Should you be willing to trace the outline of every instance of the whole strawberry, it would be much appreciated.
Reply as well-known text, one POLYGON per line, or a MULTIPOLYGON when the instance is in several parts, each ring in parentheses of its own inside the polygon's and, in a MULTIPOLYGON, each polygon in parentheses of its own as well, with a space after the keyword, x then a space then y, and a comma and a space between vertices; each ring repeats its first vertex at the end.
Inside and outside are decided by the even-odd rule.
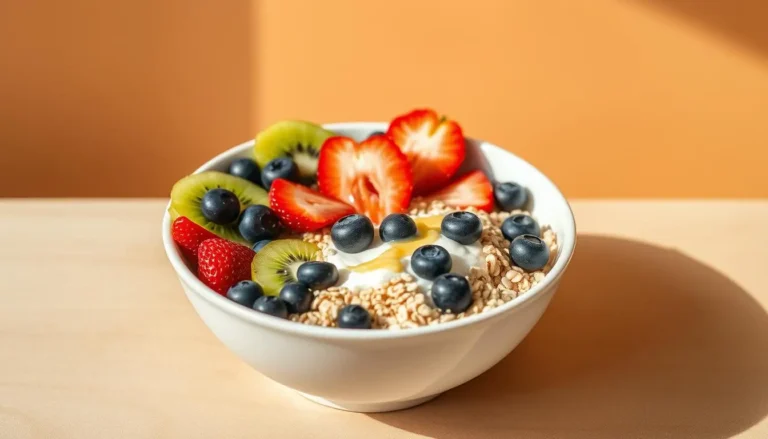
POLYGON ((198 277, 205 284, 218 293, 224 295, 233 284, 251 278, 251 263, 255 254, 250 248, 221 238, 212 238, 202 242, 198 249, 198 277))
POLYGON ((198 256, 198 248, 201 243, 207 239, 216 238, 216 235, 193 222, 186 217, 181 216, 174 221, 171 228, 172 238, 179 248, 186 260, 192 264, 193 266, 197 264, 198 256))

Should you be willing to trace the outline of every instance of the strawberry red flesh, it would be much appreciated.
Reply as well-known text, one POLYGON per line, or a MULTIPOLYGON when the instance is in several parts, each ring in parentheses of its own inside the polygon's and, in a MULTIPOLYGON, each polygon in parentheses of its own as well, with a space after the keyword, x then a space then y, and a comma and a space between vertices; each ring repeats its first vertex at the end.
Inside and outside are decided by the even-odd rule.
POLYGON ((314 191, 302 185, 282 179, 278 179, 273 182, 269 192, 270 206, 286 226, 295 231, 301 232, 314 231, 331 225, 344 216, 354 213, 354 207, 314 191))
POLYGON ((461 127, 454 121, 439 117, 435 111, 430 109, 419 109, 393 119, 386 134, 393 139, 407 157, 412 169, 415 195, 422 195, 442 188, 454 175, 464 160, 465 156, 465 147, 464 138, 461 127))
POLYGON ((473 207, 490 213, 494 209, 493 187, 486 175, 481 170, 475 170, 460 177, 450 184, 437 191, 430 194, 423 198, 427 201, 441 201, 450 207, 461 208, 473 207))
POLYGON ((338 136, 327 139, 321 149, 318 166, 318 183, 321 192, 338 200, 351 204, 358 213, 368 216, 375 223, 379 223, 387 214, 404 212, 409 207, 413 186, 412 174, 406 157, 388 136, 375 135, 358 144, 351 138, 338 136))
POLYGON ((185 259, 193 265, 197 264, 198 256, 198 248, 201 243, 207 239, 216 238, 216 235, 195 223, 187 218, 182 216, 177 218, 173 223, 171 229, 172 238, 179 248, 185 259))

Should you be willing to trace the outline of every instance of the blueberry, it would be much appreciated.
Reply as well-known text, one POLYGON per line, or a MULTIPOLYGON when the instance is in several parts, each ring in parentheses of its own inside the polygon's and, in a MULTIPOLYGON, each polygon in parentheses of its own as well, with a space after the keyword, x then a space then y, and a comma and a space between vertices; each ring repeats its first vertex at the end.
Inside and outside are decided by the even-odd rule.
POLYGON ((441 225, 441 233, 448 238, 465 245, 472 244, 480 238, 483 228, 481 221, 475 214, 465 211, 461 211, 448 214, 443 219, 441 225))
POLYGON ((259 312, 281 318, 288 318, 288 309, 286 303, 278 297, 272 296, 262 296, 256 300, 253 306, 253 309, 259 312))
POLYGON ((369 138, 372 137, 377 136, 386 135, 386 132, 380 131, 374 131, 368 136, 369 138))
POLYGON ((446 249, 437 245, 427 245, 417 248, 410 260, 411 267, 414 273, 423 279, 432 280, 441 275, 450 272, 452 265, 452 260, 450 255, 446 249))
POLYGON ((337 319, 337 325, 340 328, 355 329, 371 329, 371 317, 366 309, 359 305, 347 305, 339 311, 337 319))
POLYGON ((252 249, 255 253, 259 251, 265 246, 271 242, 273 241, 269 240, 264 239, 266 240, 261 240, 253 244, 252 249))
POLYGON ((256 162, 248 158, 240 158, 235 160, 231 163, 228 171, 231 175, 248 180, 258 185, 262 185, 260 170, 256 162))
POLYGON ((313 298, 313 296, 309 288, 305 285, 299 282, 291 282, 283 286, 279 293, 279 298, 287 305, 288 312, 293 313, 304 313, 309 311, 313 298))
POLYGON ((235 222, 238 218, 240 214, 240 203, 236 195, 232 192, 228 190, 219 188, 215 188, 207 191, 203 196, 201 202, 201 208, 203 216, 208 220, 219 225, 227 225, 235 222))
POLYGON ((435 279, 431 288, 431 296, 435 306, 443 311, 450 311, 455 314, 463 312, 468 309, 472 302, 472 294, 469 282, 465 277, 452 273, 448 273, 440 276, 435 279))
POLYGON ((339 219, 331 228, 331 239, 336 248, 347 253, 358 253, 368 248, 372 242, 374 237, 374 227, 370 219, 364 215, 352 214, 339 219))
POLYGON ((379 235, 382 241, 386 242, 396 240, 406 239, 417 234, 417 228, 416 224, 412 218, 405 214, 399 214, 395 213, 385 217, 381 223, 379 229, 379 235))
POLYGON ((504 182, 502 183, 497 183, 494 188, 494 196, 497 204, 502 210, 509 211, 524 208, 528 201, 528 193, 525 188, 516 183, 510 182, 504 182))
POLYGON ((314 290, 323 290, 333 286, 338 282, 339 274, 335 265, 331 263, 322 261, 309 261, 301 264, 296 273, 297 280, 310 288, 314 290))
POLYGON ((512 241, 509 249, 510 257, 513 263, 527 271, 535 271, 541 269, 547 264, 549 257, 549 247, 539 237, 527 234, 519 236, 512 241))
POLYGON ((263 296, 263 291, 261 287, 258 283, 248 280, 243 280, 230 287, 225 296, 238 304, 252 308, 255 302, 258 298, 263 296))
POLYGON ((538 236, 540 235, 540 229, 538 224, 531 216, 523 214, 516 214, 505 219, 501 226, 501 230, 504 237, 511 242, 513 240, 517 237, 526 234, 538 236))
POLYGON ((298 168, 294 162, 290 157, 279 157, 268 162, 262 170, 262 184, 266 189, 270 188, 273 181, 280 178, 295 182, 298 182, 300 177, 298 168))
POLYGON ((239 224, 238 229, 243 238, 252 243, 264 240, 271 240, 277 238, 282 230, 282 226, 279 218, 269 207, 262 205, 251 205, 244 210, 239 224))

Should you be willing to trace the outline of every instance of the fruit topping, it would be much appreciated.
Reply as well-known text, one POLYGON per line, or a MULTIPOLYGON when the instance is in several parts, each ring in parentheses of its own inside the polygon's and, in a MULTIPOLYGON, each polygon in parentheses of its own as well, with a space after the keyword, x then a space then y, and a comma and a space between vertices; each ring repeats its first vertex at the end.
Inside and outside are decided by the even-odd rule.
POLYGON ((334 245, 337 249, 347 253, 358 253, 368 248, 372 242, 374 237, 374 226, 370 219, 360 214, 351 214, 340 219, 331 227, 331 238, 334 245))
POLYGON ((432 280, 441 275, 450 272, 452 265, 452 260, 450 255, 445 248, 437 245, 425 245, 417 249, 413 254, 410 261, 413 272, 418 276, 424 279, 432 280))
POLYGON ((441 225, 441 233, 448 238, 461 244, 468 245, 477 241, 482 234, 483 226, 478 216, 473 213, 465 211, 451 212, 443 218, 441 225))
POLYGON ((314 290, 324 290, 335 285, 338 281, 339 277, 339 273, 335 265, 331 263, 322 261, 311 261, 301 264, 297 270, 296 276, 298 281, 303 284, 314 290))
POLYGON ((220 225, 227 225, 237 221, 241 210, 239 201, 235 194, 227 189, 216 188, 207 191, 202 198, 201 205, 202 214, 207 220, 220 225))
POLYGON ((243 280, 230 287, 226 294, 226 297, 235 302, 248 308, 252 308, 256 300, 263 295, 263 290, 258 284, 250 280, 243 280))
POLYGON ((317 125, 303 121, 282 121, 274 124, 256 136, 254 148, 254 156, 258 164, 263 170, 267 163, 279 157, 290 157, 297 166, 301 183, 312 184, 316 180, 318 157, 325 140, 335 134, 317 125))
POLYGON ((472 302, 472 294, 469 282, 465 277, 452 273, 448 273, 440 276, 435 279, 431 288, 431 297, 436 307, 445 312, 449 311, 455 314, 458 314, 468 309, 472 302))
POLYGON ((218 293, 224 295, 235 283, 251 278, 251 265, 254 253, 250 248, 221 238, 213 238, 203 241, 200 245, 198 251, 198 278, 205 284, 218 293))
POLYGON ((228 171, 231 175, 248 180, 258 185, 262 184, 260 170, 256 162, 248 158, 240 158, 234 160, 230 165, 228 171))
POLYGON ((513 182, 504 182, 502 183, 497 183, 494 188, 494 196, 497 204, 502 210, 509 211, 517 209, 523 209, 526 205, 528 201, 528 193, 526 189, 518 184, 513 182))
POLYGON ((179 248, 186 260, 193 265, 197 264, 198 257, 197 253, 200 244, 207 239, 215 238, 217 236, 185 217, 178 217, 172 222, 171 232, 172 238, 179 248))
POLYGON ((264 240, 272 240, 278 237, 282 229, 279 217, 268 207, 263 205, 252 205, 244 210, 241 217, 238 229, 241 236, 249 242, 253 243, 264 240))
POLYGON ((288 316, 288 308, 286 303, 278 297, 272 296, 263 296, 258 298, 253 305, 253 309, 259 312, 276 317, 286 319, 288 316))
POLYGON ((386 133, 381 131, 375 131, 371 133, 370 133, 368 137, 370 137, 386 135, 386 133))
POLYGON ((379 235, 382 241, 387 242, 409 238, 417 234, 418 232, 417 226, 414 220, 407 214, 392 213, 384 218, 379 228, 379 235))
POLYGON ((252 249, 255 253, 259 251, 265 246, 269 243, 273 241, 271 240, 262 240, 253 244, 252 249))
POLYGON ((283 239, 270 242, 259 251, 253 259, 251 267, 251 279, 262 286, 266 295, 276 296, 285 284, 297 282, 296 273, 300 265, 305 262, 314 260, 319 248, 314 244, 298 239, 283 239))
POLYGON ((336 199, 352 205, 358 213, 366 215, 377 225, 387 214, 404 212, 409 206, 412 190, 412 176, 407 159, 396 145, 387 136, 375 136, 367 139, 358 145, 352 138, 338 136, 329 138, 321 149, 318 166, 318 184, 321 192, 336 199))
POLYGON ((171 216, 183 216, 216 235, 223 238, 242 243, 247 243, 238 230, 237 217, 231 222, 224 224, 210 220, 207 214, 221 222, 234 216, 233 201, 227 196, 206 195, 213 189, 223 189, 235 195, 239 208, 237 212, 238 217, 240 210, 254 204, 268 204, 267 193, 264 189, 244 179, 220 172, 214 171, 208 171, 183 177, 173 187, 171 194, 171 205, 169 209, 171 216), (206 215, 203 210, 203 199, 206 197, 206 215), (225 204, 216 207, 220 201, 225 204), (224 212, 212 212, 218 209, 224 212), (231 201, 221 201, 216 199, 223 199, 231 201))
POLYGON ((517 214, 511 216, 504 220, 501 226, 501 230, 503 235, 507 240, 512 241, 517 237, 526 234, 537 236, 540 236, 540 229, 538 224, 531 216, 524 214, 517 214))
POLYGON ((372 324, 370 315, 366 309, 359 305, 352 304, 344 307, 339 311, 337 319, 337 325, 340 328, 355 329, 370 329, 372 324))
POLYGON ((269 190, 274 181, 278 179, 283 179, 296 182, 299 180, 299 173, 296 165, 290 157, 281 157, 268 162, 263 169, 262 174, 262 183, 265 188, 269 190))
POLYGON ((281 179, 278 179, 273 183, 269 193, 270 205, 286 226, 295 231, 302 232, 317 230, 332 224, 341 218, 354 212, 353 208, 349 205, 323 195, 304 186, 281 179))
POLYGON ((493 188, 490 182, 484 173, 479 170, 475 170, 464 175, 448 185, 437 191, 425 196, 425 201, 429 202, 434 201, 441 201, 448 206, 459 208, 464 208, 473 207, 487 212, 491 212, 494 206, 493 193, 493 188))
POLYGON ((419 109, 397 117, 391 122, 387 133, 406 155, 411 166, 413 177, 414 193, 419 196, 443 187, 454 175, 464 160, 465 156, 465 143, 461 128, 456 122, 439 117, 435 111, 430 109, 419 109))
POLYGON ((534 271, 539 270, 546 266, 549 259, 549 249, 546 243, 537 236, 531 235, 522 235, 517 237, 511 242, 509 250, 510 258, 513 263, 527 271, 534 271))
POLYGON ((286 305, 289 313, 304 313, 309 311, 313 298, 312 293, 307 285, 297 282, 285 284, 279 293, 279 297, 286 305))

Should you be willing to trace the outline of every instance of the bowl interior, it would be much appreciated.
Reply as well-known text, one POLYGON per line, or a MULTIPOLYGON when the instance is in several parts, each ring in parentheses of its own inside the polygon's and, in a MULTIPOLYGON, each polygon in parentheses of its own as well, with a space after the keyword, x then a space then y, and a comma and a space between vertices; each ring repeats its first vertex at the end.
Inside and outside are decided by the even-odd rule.
MULTIPOLYGON (((557 234, 559 251, 556 263, 545 279, 530 290, 509 302, 486 313, 438 325, 410 329, 406 331, 359 331, 309 326, 264 316, 233 303, 204 286, 187 267, 170 237, 170 216, 166 213, 163 223, 163 240, 170 260, 180 277, 199 295, 236 316, 276 329, 299 332, 312 336, 339 338, 387 338, 415 336, 423 333, 441 331, 486 319, 527 302, 561 275, 574 250, 576 233, 574 219, 569 204, 556 186, 535 167, 511 153, 487 142, 467 138, 467 156, 460 173, 481 168, 492 181, 511 181, 521 184, 529 190, 532 198, 531 212, 541 224, 549 224, 557 234)), ((375 122, 350 122, 344 123, 325 124, 324 127, 338 134, 350 137, 360 142, 374 131, 386 131, 387 124, 375 122)), ((195 173, 212 170, 226 171, 231 161, 240 157, 250 157, 254 141, 249 141, 224 152, 197 169, 195 173)))

